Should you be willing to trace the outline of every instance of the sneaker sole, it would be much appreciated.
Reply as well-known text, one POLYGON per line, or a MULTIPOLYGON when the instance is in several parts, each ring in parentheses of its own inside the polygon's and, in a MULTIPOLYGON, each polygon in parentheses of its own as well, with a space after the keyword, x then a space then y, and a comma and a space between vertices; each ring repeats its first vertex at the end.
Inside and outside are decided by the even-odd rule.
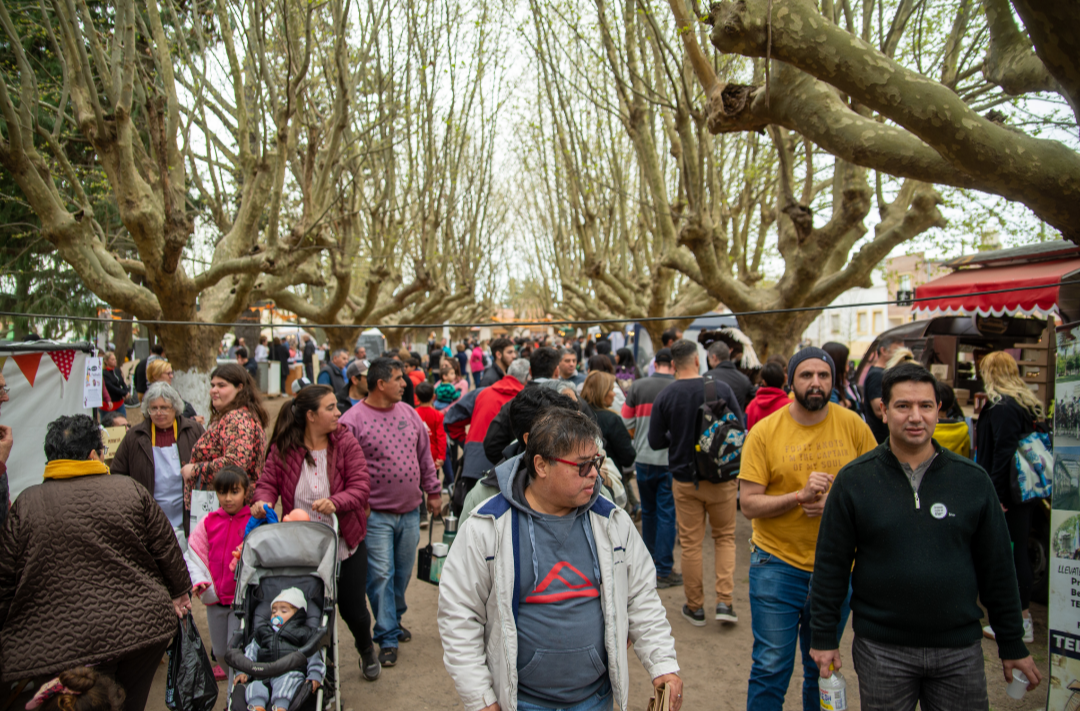
POLYGON ((722 614, 716 614, 715 618, 716 620, 728 623, 737 623, 738 619, 736 615, 722 614))
POLYGON ((380 677, 381 673, 381 664, 380 664, 378 672, 375 673, 374 676, 369 676, 365 670, 361 669, 363 678, 367 681, 375 681, 380 677))
POLYGON ((706 626, 706 621, 696 619, 683 613, 682 616, 691 624, 695 626, 702 627, 706 626))
POLYGON ((382 668, 392 667, 396 665, 396 660, 392 660, 386 659, 388 660, 380 660, 380 672, 382 668))

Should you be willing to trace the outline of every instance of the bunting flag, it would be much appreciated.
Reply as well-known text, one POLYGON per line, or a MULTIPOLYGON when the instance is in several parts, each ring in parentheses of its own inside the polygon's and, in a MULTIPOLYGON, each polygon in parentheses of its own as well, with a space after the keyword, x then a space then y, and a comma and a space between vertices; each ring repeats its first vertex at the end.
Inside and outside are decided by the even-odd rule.
POLYGON ((3 368, 6 363, 8 356, 0 356, 0 374, 2 374, 3 368))
POLYGON ((64 384, 68 381, 72 368, 75 355, 75 350, 64 350, 60 351, 50 351, 49 354, 63 377, 60 396, 62 400, 64 396, 64 384))
POLYGON ((11 356, 32 387, 33 387, 41 358, 44 353, 38 352, 36 353, 31 353, 11 356))

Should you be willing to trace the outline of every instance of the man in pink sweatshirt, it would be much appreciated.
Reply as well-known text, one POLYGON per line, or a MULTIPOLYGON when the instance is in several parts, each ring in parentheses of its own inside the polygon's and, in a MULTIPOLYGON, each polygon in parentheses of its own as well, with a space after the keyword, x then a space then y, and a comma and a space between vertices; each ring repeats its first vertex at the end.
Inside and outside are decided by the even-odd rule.
POLYGON ((367 591, 374 619, 373 640, 380 646, 379 661, 383 667, 395 666, 399 641, 411 640, 411 633, 400 624, 406 608, 405 592, 411 576, 420 534, 419 526, 426 492, 427 510, 436 516, 441 512, 441 487, 430 450, 429 436, 425 424, 413 408, 402 401, 405 385, 401 362, 389 358, 378 358, 371 363, 367 372, 369 395, 341 416, 339 423, 349 429, 363 448, 371 480, 370 513, 368 518, 366 540, 368 555, 367 591))

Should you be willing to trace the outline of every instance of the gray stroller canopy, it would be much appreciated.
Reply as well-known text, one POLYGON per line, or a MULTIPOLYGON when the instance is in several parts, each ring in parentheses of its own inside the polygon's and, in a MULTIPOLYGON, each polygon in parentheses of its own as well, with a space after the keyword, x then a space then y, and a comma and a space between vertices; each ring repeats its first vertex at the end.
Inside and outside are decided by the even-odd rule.
POLYGON ((238 595, 250 585, 258 584, 265 576, 314 574, 323 581, 325 596, 336 601, 337 534, 334 529, 322 523, 297 521, 264 524, 255 529, 245 538, 240 563, 241 569, 237 584, 238 595))

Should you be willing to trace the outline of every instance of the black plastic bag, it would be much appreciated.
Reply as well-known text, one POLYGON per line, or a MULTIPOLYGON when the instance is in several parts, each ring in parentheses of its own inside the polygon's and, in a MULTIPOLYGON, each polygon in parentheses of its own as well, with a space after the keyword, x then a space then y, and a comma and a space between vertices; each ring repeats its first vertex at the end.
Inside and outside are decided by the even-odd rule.
POLYGON ((432 541, 433 517, 429 517, 428 529, 429 531, 429 538, 428 545, 417 552, 417 574, 418 580, 434 585, 438 586, 439 583, 430 579, 431 570, 433 559, 433 546, 432 541))
POLYGON ((169 661, 166 692, 166 706, 173 711, 212 711, 218 698, 218 686, 215 679, 212 666, 194 622, 192 615, 189 611, 185 618, 178 623, 178 630, 168 651, 169 661))

